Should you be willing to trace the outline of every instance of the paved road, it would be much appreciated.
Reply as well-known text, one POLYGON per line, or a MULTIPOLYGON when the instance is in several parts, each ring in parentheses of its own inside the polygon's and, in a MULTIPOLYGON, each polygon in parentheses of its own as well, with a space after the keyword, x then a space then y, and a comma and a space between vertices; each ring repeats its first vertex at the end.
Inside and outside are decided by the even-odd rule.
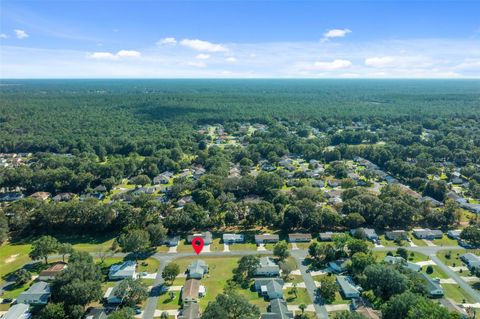
POLYGON ((296 261, 299 266, 300 271, 302 276, 305 283, 306 288, 311 299, 313 303, 317 317, 323 319, 328 319, 328 313, 320 298, 321 297, 317 297, 316 292, 317 287, 316 286, 314 280, 310 274, 306 272, 308 268, 302 263, 307 255, 307 250, 293 250, 291 253, 292 256, 296 261))
POLYGON ((144 310, 142 318, 145 319, 152 319, 154 316, 160 293, 164 283, 164 280, 162 276, 162 273, 166 265, 172 261, 174 256, 162 256, 158 258, 160 261, 160 266, 157 272, 157 274, 154 282, 153 287, 147 300, 146 299, 146 304, 144 310))
POLYGON ((466 282, 455 272, 443 263, 435 254, 431 254, 430 256, 429 254, 430 259, 434 261, 438 266, 440 268, 451 278, 455 280, 457 284, 477 302, 480 302, 480 293, 476 290, 474 289, 466 282))

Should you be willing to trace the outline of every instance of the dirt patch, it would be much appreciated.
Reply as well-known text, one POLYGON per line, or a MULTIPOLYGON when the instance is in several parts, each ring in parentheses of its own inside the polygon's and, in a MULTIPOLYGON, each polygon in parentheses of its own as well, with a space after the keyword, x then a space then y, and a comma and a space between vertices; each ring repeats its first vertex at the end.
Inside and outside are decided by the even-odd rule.
POLYGON ((19 255, 20 254, 14 254, 16 255, 12 255, 5 260, 6 265, 7 264, 12 262, 16 260, 19 255))

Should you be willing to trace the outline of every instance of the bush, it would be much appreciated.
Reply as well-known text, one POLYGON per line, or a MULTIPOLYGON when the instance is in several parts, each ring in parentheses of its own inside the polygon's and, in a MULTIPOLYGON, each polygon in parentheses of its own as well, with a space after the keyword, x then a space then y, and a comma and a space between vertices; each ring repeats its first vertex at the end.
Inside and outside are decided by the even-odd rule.
POLYGON ((430 264, 426 269, 426 273, 428 274, 432 274, 434 270, 432 266, 430 264))

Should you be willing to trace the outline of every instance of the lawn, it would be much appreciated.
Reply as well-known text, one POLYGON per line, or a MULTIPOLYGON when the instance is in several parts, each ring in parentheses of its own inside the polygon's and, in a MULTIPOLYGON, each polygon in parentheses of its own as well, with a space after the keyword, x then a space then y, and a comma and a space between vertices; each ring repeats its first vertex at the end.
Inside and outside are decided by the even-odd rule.
POLYGON ((470 252, 476 254, 480 254, 480 250, 468 250, 463 249, 459 250, 446 250, 440 251, 437 253, 437 257, 448 266, 463 266, 463 262, 461 261, 459 257, 463 254, 470 252), (448 254, 450 254, 450 258, 446 258, 448 254))
POLYGON ((157 307, 156 309, 163 310, 170 310, 177 309, 179 308, 181 304, 180 299, 180 291, 175 291, 174 293, 174 297, 172 300, 170 297, 169 292, 167 292, 163 294, 158 298, 157 307))
POLYGON ((412 234, 410 237, 410 238, 413 243, 418 246, 427 246, 427 245, 424 240, 419 239, 415 238, 412 234))
POLYGON ((344 299, 339 291, 336 291, 335 295, 335 299, 331 304, 335 305, 340 304, 349 304, 350 302, 350 300, 346 299, 344 299))
POLYGON ((450 238, 447 236, 443 236, 443 238, 441 239, 436 239, 432 241, 435 245, 440 246, 456 246, 458 245, 458 241, 450 238))
MULTIPOLYGON (((436 265, 432 265, 433 271, 434 272, 428 275, 432 278, 434 278, 446 279, 450 278, 444 271, 437 266, 436 265)), ((429 266, 425 266, 421 268, 424 273, 428 267, 429 266)))
POLYGON ((160 262, 157 260, 153 258, 146 258, 148 259, 138 261, 138 267, 137 272, 143 272, 152 273, 156 273, 158 270, 160 266, 160 262))
POLYGON ((284 291, 284 297, 286 301, 290 304, 295 305, 299 305, 303 303, 303 304, 307 305, 312 303, 311 299, 306 288, 298 288, 297 286, 297 295, 293 294, 292 289, 294 288, 289 288, 285 290, 284 291))
POLYGON ((18 269, 23 267, 27 263, 31 261, 28 255, 31 249, 31 244, 20 244, 4 243, 0 248, 0 282, 2 282, 5 275, 17 270, 18 269))
POLYGON ((474 300, 459 286, 455 284, 442 284, 445 294, 446 297, 450 298, 459 303, 464 303, 465 300, 468 303, 474 303, 474 300))
POLYGON ((254 243, 244 243, 240 244, 235 244, 229 245, 230 252, 231 251, 240 251, 253 250, 257 250, 257 245, 254 243))

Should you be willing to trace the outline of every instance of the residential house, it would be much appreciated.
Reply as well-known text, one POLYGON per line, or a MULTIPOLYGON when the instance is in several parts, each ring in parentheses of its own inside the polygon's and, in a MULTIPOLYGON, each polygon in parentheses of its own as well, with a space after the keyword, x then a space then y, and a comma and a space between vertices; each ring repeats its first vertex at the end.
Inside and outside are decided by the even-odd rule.
POLYGON ((190 203, 194 203, 193 202, 192 196, 185 196, 181 198, 176 202, 176 206, 180 208, 183 208, 186 204, 190 203))
POLYGON ((351 229, 350 231, 350 234, 354 237, 358 230, 359 231, 363 231, 367 239, 368 239, 374 242, 377 241, 378 241, 379 238, 374 229, 366 228, 359 228, 355 229, 351 229))
POLYGON ((97 186, 92 190, 95 192, 106 192, 107 190, 107 188, 103 185, 99 185, 97 186))
POLYGON ((166 245, 170 247, 173 247, 178 245, 180 240, 180 236, 170 236, 165 242, 166 245))
POLYGON ((421 266, 417 264, 406 261, 405 259, 399 256, 388 256, 388 255, 384 258, 384 262, 392 264, 398 264, 405 268, 409 269, 415 272, 419 272, 421 270, 421 266))
POLYGON ((419 274, 425 283, 425 285, 427 292, 430 297, 441 297, 444 295, 444 291, 440 284, 440 280, 438 279, 433 279, 424 273, 420 272, 419 274))
POLYGON ((107 314, 104 308, 91 308, 87 313, 85 319, 107 319, 107 314))
POLYGON ((358 298, 360 295, 360 291, 358 287, 356 287, 351 278, 347 276, 337 276, 336 279, 337 283, 344 298, 347 299, 358 298))
POLYGON ((340 180, 336 179, 332 179, 327 181, 328 186, 332 187, 333 188, 338 187, 340 184, 341 183, 340 180))
POLYGON ((443 203, 433 198, 428 196, 425 196, 421 198, 421 202, 428 202, 433 207, 438 207, 443 206, 443 203))
POLYGON ((261 295, 265 297, 269 300, 277 299, 279 298, 283 298, 283 287, 284 283, 282 279, 278 278, 259 278, 255 279, 254 286, 255 290, 261 295))
POLYGON ((187 267, 188 278, 199 279, 203 278, 204 275, 208 273, 209 269, 208 265, 202 260, 195 260, 187 267))
POLYGON ((332 241, 333 237, 335 234, 339 234, 340 233, 328 232, 324 232, 319 234, 319 237, 321 241, 332 241))
POLYGON ((199 304, 196 302, 186 302, 180 311, 178 318, 181 319, 196 319, 200 318, 200 311, 199 304))
POLYGON ((36 192, 29 196, 38 200, 44 201, 48 199, 50 197, 50 193, 48 192, 36 192))
POLYGON ((171 175, 160 174, 160 175, 155 176, 153 179, 153 184, 155 185, 164 184, 168 184, 170 181, 171 175))
POLYGON ((35 283, 27 290, 21 293, 17 298, 17 303, 20 303, 34 305, 45 305, 47 304, 51 294, 50 287, 48 283, 43 281, 40 281, 35 283))
POLYGON ((9 192, 7 193, 1 193, 0 196, 0 202, 10 202, 22 199, 25 196, 21 193, 17 192, 9 192))
POLYGON ((120 296, 120 285, 122 281, 118 281, 113 287, 109 287, 105 293, 103 297, 104 301, 109 305, 118 305, 122 303, 122 296, 120 296))
POLYGON ((256 244, 275 243, 277 243, 279 240, 279 236, 274 234, 262 234, 260 235, 255 235, 255 240, 256 244))
POLYGON ((197 279, 188 279, 185 283, 181 290, 182 300, 182 302, 186 303, 189 302, 194 302, 198 301, 199 298, 204 296, 206 294, 206 290, 204 286, 200 285, 200 281, 197 279))
POLYGON ((443 232, 440 230, 433 230, 426 228, 428 229, 415 229, 413 230, 413 234, 416 238, 421 239, 433 240, 434 239, 441 239, 443 236, 443 232))
POLYGON ((287 305, 286 301, 282 299, 274 299, 272 300, 271 300, 268 308, 268 312, 266 313, 261 314, 261 315, 260 319, 289 319, 294 318, 293 312, 289 311, 287 305))
POLYGON ((447 236, 452 239, 458 240, 460 239, 460 235, 462 231, 463 230, 451 230, 447 232, 447 236))
POLYGON ((345 259, 338 259, 340 260, 333 261, 328 263, 329 268, 335 273, 342 273, 348 270, 349 260, 345 259))
POLYGON ((225 233, 227 234, 223 234, 222 239, 225 244, 242 243, 243 243, 245 239, 243 234, 225 233))
POLYGON ((386 239, 391 240, 407 240, 408 238, 408 234, 406 231, 402 230, 395 230, 393 231, 389 231, 385 232, 385 235, 386 239))
POLYGON ((52 198, 54 201, 58 202, 65 201, 69 201, 73 198, 74 194, 70 193, 60 193, 58 194, 52 198))
POLYGON ((192 234, 187 236, 187 243, 191 244, 194 238, 199 237, 203 239, 204 241, 204 245, 209 245, 212 243, 213 239, 211 232, 207 231, 205 232, 192 234))
POLYGON ((280 269, 279 267, 271 258, 267 257, 261 257, 259 263, 259 265, 256 270, 255 273, 256 276, 268 276, 270 277, 275 276, 279 276, 280 274, 280 269))
POLYGON ((460 256, 460 259, 466 264, 469 269, 479 269, 480 265, 480 257, 472 253, 465 253, 460 256))
POLYGON ((312 238, 311 234, 305 233, 292 233, 288 234, 289 241, 290 243, 299 242, 309 242, 313 239, 312 238))
POLYGON ((0 316, 1 319, 30 319, 31 317, 31 313, 29 312, 29 308, 28 304, 18 303, 9 308, 7 312, 0 316))
POLYGON ((137 278, 136 277, 136 262, 131 260, 129 260, 120 264, 116 264, 111 266, 109 272, 109 279, 112 280, 133 279, 137 278))
POLYGON ((55 279, 55 277, 65 269, 67 268, 67 264, 62 262, 59 262, 40 272, 39 275, 38 279, 43 281, 47 280, 51 280, 55 279))

